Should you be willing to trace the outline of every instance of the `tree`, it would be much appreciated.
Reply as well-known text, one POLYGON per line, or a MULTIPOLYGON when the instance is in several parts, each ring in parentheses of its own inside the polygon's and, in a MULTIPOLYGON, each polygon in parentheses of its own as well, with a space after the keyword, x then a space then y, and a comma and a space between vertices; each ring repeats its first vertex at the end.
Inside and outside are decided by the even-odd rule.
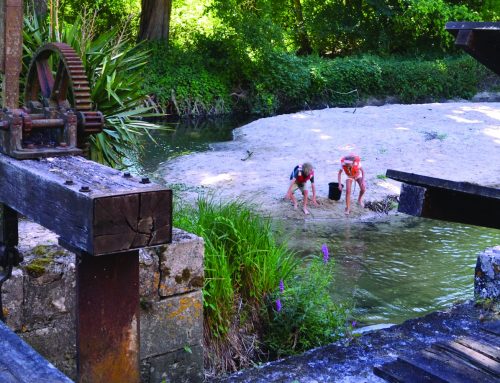
POLYGON ((142 7, 140 21, 138 40, 164 40, 168 42, 170 26, 170 20, 172 8, 172 0, 142 0, 142 7))
POLYGON ((297 52, 298 55, 307 55, 312 53, 312 49, 310 41, 308 37, 304 20, 301 1, 299 0, 293 0, 293 5, 295 18, 297 42, 298 42, 299 48, 297 52))

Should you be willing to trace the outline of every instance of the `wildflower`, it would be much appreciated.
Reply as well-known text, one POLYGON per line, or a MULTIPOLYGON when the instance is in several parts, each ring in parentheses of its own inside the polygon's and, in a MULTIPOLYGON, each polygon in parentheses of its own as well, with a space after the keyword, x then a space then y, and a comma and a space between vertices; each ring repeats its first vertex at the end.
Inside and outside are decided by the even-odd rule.
POLYGON ((279 289, 282 294, 284 291, 284 283, 282 279, 281 279, 279 283, 279 289))
POLYGON ((276 311, 279 312, 281 311, 282 307, 281 300, 278 298, 276 301, 276 311))
POLYGON ((356 321, 353 321, 351 325, 353 326, 351 327, 356 327, 357 323, 356 321))
POLYGON ((322 247, 322 251, 324 256, 323 257, 323 262, 326 263, 327 263, 329 259, 329 255, 328 248, 326 244, 323 244, 322 247))

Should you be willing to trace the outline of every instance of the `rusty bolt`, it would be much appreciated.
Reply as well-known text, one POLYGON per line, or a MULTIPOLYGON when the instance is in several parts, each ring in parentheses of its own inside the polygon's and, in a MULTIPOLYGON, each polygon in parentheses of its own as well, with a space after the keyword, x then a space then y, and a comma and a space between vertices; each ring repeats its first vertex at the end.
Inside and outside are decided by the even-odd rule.
POLYGON ((125 172, 123 175, 124 178, 131 178, 131 174, 129 172, 125 172))
POLYGON ((151 183, 150 182, 150 181, 148 177, 143 177, 140 182, 140 183, 145 184, 151 183))
POLYGON ((66 180, 65 183, 65 185, 74 185, 74 184, 73 180, 66 180))
POLYGON ((90 190, 89 186, 82 186, 79 191, 82 192, 90 192, 90 190))

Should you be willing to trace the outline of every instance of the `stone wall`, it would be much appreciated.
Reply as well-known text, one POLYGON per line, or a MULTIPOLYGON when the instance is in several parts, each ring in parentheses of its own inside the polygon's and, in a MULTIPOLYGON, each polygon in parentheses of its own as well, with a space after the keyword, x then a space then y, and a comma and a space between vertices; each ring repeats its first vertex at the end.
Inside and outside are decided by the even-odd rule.
POLYGON ((474 286, 474 295, 476 299, 485 299, 500 300, 500 246, 496 246, 488 249, 478 255, 475 271, 474 286))
MULTIPOLYGON (((174 228, 172 243, 164 246, 140 250, 140 300, 141 381, 145 383, 165 382, 203 382, 203 309, 201 288, 203 284, 203 264, 204 246, 202 238, 174 228)), ((57 245, 57 239, 54 234, 31 222, 21 221, 19 250, 25 258, 20 268, 14 270, 12 278, 3 284, 2 294, 8 326, 17 333, 41 354, 71 378, 76 379, 75 291, 75 255, 57 245)))

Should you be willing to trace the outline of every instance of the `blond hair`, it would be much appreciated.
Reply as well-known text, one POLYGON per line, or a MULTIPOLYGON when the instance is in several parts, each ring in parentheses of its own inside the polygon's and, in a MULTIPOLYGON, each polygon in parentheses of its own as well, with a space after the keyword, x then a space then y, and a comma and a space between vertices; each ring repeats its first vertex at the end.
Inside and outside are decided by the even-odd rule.
POLYGON ((302 166, 302 171, 306 177, 307 176, 312 173, 313 168, 312 164, 308 162, 304 162, 302 166))

